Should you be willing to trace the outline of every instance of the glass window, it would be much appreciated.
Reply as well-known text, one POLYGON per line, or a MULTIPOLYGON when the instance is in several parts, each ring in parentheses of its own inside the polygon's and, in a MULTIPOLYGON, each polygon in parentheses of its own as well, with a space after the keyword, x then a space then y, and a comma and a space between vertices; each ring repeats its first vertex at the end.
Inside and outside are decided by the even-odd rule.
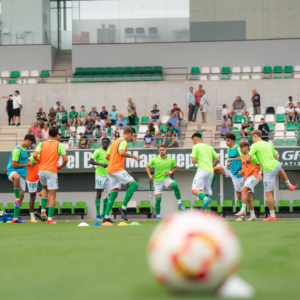
MULTIPOLYGON (((300 188, 299 184, 300 180, 300 171, 298 170, 294 171, 290 170, 287 170, 285 171, 291 183, 293 183, 296 187, 297 190, 299 190, 300 188)), ((279 189, 282 190, 288 190, 288 187, 284 181, 279 177, 279 189)))
POLYGON ((131 176, 135 179, 138 184, 138 188, 137 191, 150 191, 150 181, 148 175, 145 173, 130 173, 131 176))

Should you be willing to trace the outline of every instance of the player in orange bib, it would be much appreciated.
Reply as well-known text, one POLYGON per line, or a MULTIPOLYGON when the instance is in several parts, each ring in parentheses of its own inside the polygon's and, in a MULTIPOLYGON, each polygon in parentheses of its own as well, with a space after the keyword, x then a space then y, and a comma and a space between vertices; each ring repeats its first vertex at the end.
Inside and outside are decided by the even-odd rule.
POLYGON ((229 159, 232 160, 242 160, 242 171, 239 172, 240 175, 244 175, 244 185, 241 191, 242 195, 242 208, 235 216, 242 217, 240 216, 246 215, 246 208, 247 203, 250 211, 250 219, 247 221, 255 221, 256 219, 254 208, 252 201, 255 186, 257 185, 259 181, 262 181, 261 170, 260 172, 261 167, 258 160, 255 156, 252 157, 250 163, 246 164, 246 160, 249 154, 249 142, 241 142, 239 145, 242 155, 241 157, 237 158, 229 159))
POLYGON ((43 142, 38 145, 33 155, 34 159, 39 162, 39 173, 38 173, 40 181, 44 188, 43 194, 43 198, 41 200, 41 215, 43 219, 47 219, 46 212, 46 207, 49 197, 48 216, 47 224, 57 224, 53 220, 53 216, 55 208, 55 203, 58 186, 58 182, 57 171, 62 170, 68 161, 68 158, 65 149, 62 144, 57 141, 58 130, 55 126, 49 129, 49 140, 43 142), (64 160, 61 166, 57 166, 60 154, 64 160), (38 154, 40 154, 40 159, 38 159, 38 154))
POLYGON ((135 159, 139 164, 140 158, 131 154, 127 153, 127 144, 132 138, 133 132, 131 128, 125 128, 122 138, 120 138, 114 141, 108 151, 106 158, 109 162, 107 172, 109 177, 111 193, 106 207, 105 216, 102 223, 109 222, 114 223, 109 217, 110 212, 113 206, 114 202, 118 195, 118 192, 122 185, 129 184, 129 187, 126 193, 122 206, 119 210, 121 215, 124 220, 128 220, 126 212, 127 206, 138 186, 137 182, 134 179, 128 172, 124 170, 124 166, 126 157, 135 159))

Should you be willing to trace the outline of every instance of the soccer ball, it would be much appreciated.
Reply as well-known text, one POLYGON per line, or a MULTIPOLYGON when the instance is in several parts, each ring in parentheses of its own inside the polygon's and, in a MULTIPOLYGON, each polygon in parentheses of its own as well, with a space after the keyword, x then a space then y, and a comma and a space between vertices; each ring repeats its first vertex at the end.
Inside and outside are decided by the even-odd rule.
POLYGON ((151 272, 156 280, 171 290, 180 291, 203 292, 210 292, 214 291, 222 285, 228 277, 236 272, 239 268, 241 257, 241 251, 238 239, 236 235, 226 222, 214 215, 209 216, 204 213, 197 210, 198 211, 186 211, 179 214, 174 214, 165 222, 160 223, 151 235, 148 247, 148 260, 151 272))

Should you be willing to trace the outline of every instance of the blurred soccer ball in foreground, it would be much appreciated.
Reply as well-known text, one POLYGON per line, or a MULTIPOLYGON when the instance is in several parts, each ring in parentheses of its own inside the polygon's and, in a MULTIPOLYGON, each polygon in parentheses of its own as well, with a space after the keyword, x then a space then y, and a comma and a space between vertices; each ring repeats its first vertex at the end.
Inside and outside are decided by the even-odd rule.
POLYGON ((208 292, 213 291, 220 287, 228 277, 236 272, 240 264, 241 254, 240 246, 237 236, 223 220, 214 216, 209 216, 199 211, 186 211, 179 214, 172 215, 167 222, 160 223, 153 232, 148 245, 148 260, 151 271, 156 280, 171 290, 194 291, 208 292))

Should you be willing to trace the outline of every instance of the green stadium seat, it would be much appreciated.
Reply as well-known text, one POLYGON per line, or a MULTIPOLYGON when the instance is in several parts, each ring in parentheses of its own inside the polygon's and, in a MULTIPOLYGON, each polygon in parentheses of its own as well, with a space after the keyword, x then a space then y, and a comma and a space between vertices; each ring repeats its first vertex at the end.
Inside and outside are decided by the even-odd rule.
POLYGON ((297 131, 300 131, 300 122, 298 122, 297 127, 297 131))
POLYGON ((93 76, 93 82, 104 82, 104 76, 93 76))
MULTIPOLYGON (((260 215, 261 213, 263 216, 264 212, 264 205, 262 205, 260 200, 252 200, 254 207, 255 214, 258 218, 260 215)), ((249 214, 249 209, 247 205, 247 211, 249 214)))
MULTIPOLYGON (((127 215, 135 215, 140 213, 140 209, 138 205, 134 206, 129 205, 134 203, 129 202, 128 206, 127 207, 127 215)), ((138 202, 136 201, 131 201, 136 203, 138 202)))
POLYGON ((235 214, 236 210, 232 200, 223 200, 222 211, 222 213, 224 218, 226 214, 235 214))
POLYGON ((104 73, 105 69, 102 67, 98 67, 96 68, 95 69, 95 73, 93 74, 98 75, 104 75, 104 73))
MULTIPOLYGON (((135 124, 138 125, 139 125, 140 121, 138 116, 136 116, 135 119, 135 124)), ((136 132, 137 134, 137 131, 136 132)))
POLYGON ((204 201, 202 200, 196 200, 194 201, 193 210, 196 209, 201 209, 202 206, 204 201))
POLYGON ((16 78, 20 77, 19 71, 12 71, 11 74, 11 78, 16 78))
POLYGON ((114 75, 123 75, 124 71, 124 68, 122 67, 115 67, 114 70, 114 75))
POLYGON ((5 212, 6 209, 3 205, 3 203, 0 203, 0 210, 4 212, 5 212))
POLYGON ((289 79, 293 78, 292 74, 284 74, 284 79, 289 79))
POLYGON ((293 67, 291 66, 285 66, 284 69, 284 73, 292 73, 293 71, 293 67))
POLYGON ((199 67, 192 67, 191 70, 191 74, 195 75, 196 74, 200 74, 200 70, 199 67))
POLYGON ((124 120, 128 121, 126 122, 129 123, 129 118, 128 117, 124 117, 124 120))
POLYGON ((72 202, 63 202, 62 204, 61 211, 61 215, 73 215, 74 213, 74 208, 72 202))
POLYGON ((123 82, 123 76, 112 76, 111 78, 111 82, 123 82))
POLYGON ((73 83, 84 83, 85 81, 85 77, 79 76, 75 76, 77 77, 73 77, 73 83))
POLYGON ((220 204, 219 204, 217 200, 212 200, 211 203, 211 211, 215 212, 216 213, 221 214, 222 212, 222 208, 220 204))
POLYGON ((167 131, 168 127, 164 124, 163 124, 160 126, 160 130, 159 131, 163 130, 165 134, 167 131))
POLYGON ((269 127, 269 131, 272 132, 274 131, 274 124, 272 123, 267 123, 269 127))
POLYGON ((293 213, 300 213, 300 200, 298 199, 294 200, 293 201, 293 213))
POLYGON ((133 74, 133 67, 124 67, 124 75, 127 75, 125 74, 129 75, 133 74))
POLYGON ((111 211, 111 214, 115 215, 114 216, 115 219, 116 217, 116 215, 120 215, 119 210, 120 207, 122 207, 123 202, 119 201, 115 201, 113 205, 113 207, 111 211))
POLYGON ((30 214, 29 203, 30 202, 22 202, 20 209, 20 215, 22 216, 26 216, 30 214))
POLYGON ((272 67, 270 66, 264 66, 263 70, 263 74, 271 74, 272 72, 272 67))
POLYGON ((125 75, 124 77, 124 81, 127 82, 131 82, 132 80, 131 81, 132 77, 132 76, 125 75))
POLYGON ((283 70, 281 66, 275 66, 273 72, 273 73, 280 74, 284 71, 283 70))
POLYGON ((104 70, 104 75, 113 75, 114 73, 114 68, 110 67, 106 67, 104 70))
POLYGON ((147 75, 145 76, 144 77, 144 81, 160 81, 162 80, 162 76, 160 75, 147 75))
POLYGON ((49 71, 41 71, 40 77, 49 77, 50 75, 49 76, 49 71))
POLYGON ((283 123, 285 122, 285 114, 277 114, 276 117, 276 122, 283 123))
POLYGON ((286 127, 286 131, 295 131, 296 128, 294 123, 287 123, 286 127))
POLYGON ((135 142, 134 148, 140 148, 140 142, 135 142))
POLYGON ((282 79, 282 76, 280 75, 275 75, 274 74, 273 79, 282 79))
POLYGON ((132 142, 128 142, 127 147, 130 148, 134 148, 133 145, 133 143, 132 142))
POLYGON ((139 213, 142 214, 146 214, 147 216, 147 218, 151 218, 151 217, 153 213, 153 208, 150 201, 146 200, 142 201, 140 201, 139 209, 139 213))
POLYGON ((231 70, 230 71, 230 67, 223 67, 221 73, 224 74, 230 74, 231 70))
POLYGON ((293 140, 286 140, 286 141, 285 145, 291 147, 295 146, 295 141, 293 140))
POLYGON ((55 206, 54 215, 60 215, 61 213, 61 208, 59 204, 59 202, 55 202, 55 206))
POLYGON ((17 83, 16 80, 8 80, 8 84, 16 84, 17 83))
POLYGON ((96 74, 95 73, 95 69, 91 67, 89 67, 85 69, 85 75, 87 76, 96 74))
POLYGON ((228 80, 229 78, 229 76, 227 75, 222 75, 221 78, 221 80, 228 80))
POLYGON ((143 76, 137 75, 135 76, 131 76, 131 80, 129 80, 134 82, 135 81, 143 81, 143 76))
POLYGON ((142 75, 143 73, 143 68, 141 67, 134 67, 133 72, 134 75, 142 75))
POLYGON ((241 138, 241 133, 239 132, 234 132, 232 133, 236 136, 236 140, 240 140, 241 138))
POLYGON ((13 212, 14 208, 14 204, 15 206, 14 202, 10 203, 7 203, 6 210, 10 210, 8 211, 13 212))
POLYGON ((84 217, 84 215, 87 215, 87 211, 89 211, 87 209, 86 202, 76 202, 74 210, 74 215, 81 215, 81 219, 85 218, 84 217))
POLYGON ((85 77, 86 83, 92 83, 93 81, 93 76, 87 76, 85 77))
MULTIPOLYGON (((182 200, 181 202, 183 206, 187 209, 193 209, 193 205, 192 207, 191 202, 190 200, 182 200)), ((179 207, 177 207, 178 212, 179 211, 179 207)))
POLYGON ((148 116, 142 116, 141 119, 141 125, 147 125, 150 119, 148 116))
MULTIPOLYGON (((267 201, 265 201, 264 209, 265 213, 265 215, 267 218, 270 213, 267 201)), ((275 206, 275 213, 278 213, 278 205, 275 204, 275 200, 274 202, 275 206)))
POLYGON ((92 146, 92 149, 98 149, 99 147, 99 146, 98 142, 94 142, 92 146))
POLYGON ((144 75, 146 74, 147 75, 152 74, 153 70, 152 66, 144 66, 142 71, 144 75))
POLYGON ((75 76, 80 76, 85 75, 85 68, 77 67, 79 68, 76 68, 74 75, 75 76))
POLYGON ((282 140, 275 140, 275 146, 284 146, 284 141, 282 140))
POLYGON ((234 120, 235 123, 242 123, 242 120, 243 116, 241 115, 235 115, 234 120))
POLYGON ((39 204, 41 204, 37 201, 35 201, 34 206, 34 208, 35 210, 39 208, 39 204))
POLYGON ((153 69, 153 74, 157 74, 161 75, 163 70, 162 66, 154 66, 153 69))
POLYGON ((278 213, 292 213, 293 209, 291 204, 290 206, 289 200, 279 200, 278 211, 278 213))

